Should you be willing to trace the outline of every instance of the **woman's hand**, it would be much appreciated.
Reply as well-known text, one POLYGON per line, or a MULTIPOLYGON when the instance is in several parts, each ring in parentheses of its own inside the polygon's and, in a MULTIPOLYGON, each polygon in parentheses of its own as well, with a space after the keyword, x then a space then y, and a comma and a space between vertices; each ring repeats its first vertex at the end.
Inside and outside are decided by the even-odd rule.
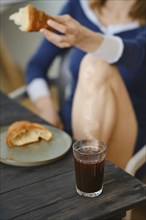
POLYGON ((57 32, 53 32, 45 29, 41 29, 40 32, 51 42, 57 46, 61 48, 65 48, 73 46, 75 46, 82 50, 86 52, 92 52, 99 47, 102 42, 103 38, 103 36, 95 32, 94 32, 80 24, 79 22, 74 19, 69 15, 63 15, 61 16, 52 17, 55 19, 53 20, 48 20, 48 25, 52 27, 57 32), (59 33, 59 34, 57 33, 58 31, 59 33))
POLYGON ((49 95, 48 95, 37 99, 34 104, 37 110, 38 115, 56 127, 62 129, 64 128, 63 124, 58 114, 55 106, 49 95))
POLYGON ((45 35, 47 39, 56 45, 62 48, 67 47, 69 47, 73 45, 77 45, 81 40, 82 36, 81 32, 82 26, 75 20, 70 16, 68 15, 62 15, 64 16, 60 16, 54 17, 54 20, 48 20, 48 25, 52 27, 54 30, 59 32, 61 34, 54 33, 56 32, 47 31, 46 29, 42 29, 41 32, 45 35))

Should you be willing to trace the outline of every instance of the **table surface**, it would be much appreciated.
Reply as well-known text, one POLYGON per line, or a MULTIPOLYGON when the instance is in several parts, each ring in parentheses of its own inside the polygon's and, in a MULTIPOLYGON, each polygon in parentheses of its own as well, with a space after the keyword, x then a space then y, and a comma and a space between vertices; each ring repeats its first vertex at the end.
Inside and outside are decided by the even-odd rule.
MULTIPOLYGON (((106 161, 105 165, 104 186, 103 192, 99 197, 93 198, 86 198, 78 195, 75 190, 75 181, 73 159, 72 150, 70 149, 68 153, 61 159, 52 163, 46 165, 33 167, 16 167, 0 163, 0 171, 1 179, 0 196, 1 196, 0 203, 0 219, 4 220, 8 219, 23 220, 40 220, 44 219, 51 220, 87 220, 96 219, 101 220, 110 219, 119 219, 125 215, 126 211, 139 205, 146 201, 145 191, 146 189, 146 185, 137 179, 128 174, 109 161, 106 161)), ((0 93, 0 107, 1 111, 0 118, 0 125, 2 126, 8 125, 17 120, 27 120, 42 123, 47 123, 37 116, 12 100, 2 93, 0 93)))

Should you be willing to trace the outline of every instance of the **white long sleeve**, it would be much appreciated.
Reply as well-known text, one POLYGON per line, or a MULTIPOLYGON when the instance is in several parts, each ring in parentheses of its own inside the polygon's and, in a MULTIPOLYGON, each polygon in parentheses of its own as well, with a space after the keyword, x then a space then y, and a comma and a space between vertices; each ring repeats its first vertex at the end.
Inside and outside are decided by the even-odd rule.
POLYGON ((99 58, 111 64, 117 62, 121 56, 123 52, 124 46, 123 42, 120 37, 114 36, 104 36, 104 39, 102 43, 98 49, 92 53, 96 58, 99 58))
POLYGON ((34 101, 41 97, 46 95, 50 95, 50 93, 49 88, 47 83, 44 79, 40 78, 38 78, 34 80, 27 86, 27 91, 29 96, 32 101, 34 101))

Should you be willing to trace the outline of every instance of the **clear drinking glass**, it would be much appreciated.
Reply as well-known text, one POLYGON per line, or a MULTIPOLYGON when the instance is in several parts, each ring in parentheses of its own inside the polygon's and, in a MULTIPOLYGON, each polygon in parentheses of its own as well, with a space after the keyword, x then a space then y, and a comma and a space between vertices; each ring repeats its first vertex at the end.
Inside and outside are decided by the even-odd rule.
POLYGON ((104 166, 104 164, 106 153, 106 146, 102 141, 98 140, 79 140, 81 141, 76 141, 73 145, 74 164, 75 166, 76 187, 76 190, 79 195, 82 195, 88 197, 94 197, 99 195, 102 193, 103 187, 104 166))

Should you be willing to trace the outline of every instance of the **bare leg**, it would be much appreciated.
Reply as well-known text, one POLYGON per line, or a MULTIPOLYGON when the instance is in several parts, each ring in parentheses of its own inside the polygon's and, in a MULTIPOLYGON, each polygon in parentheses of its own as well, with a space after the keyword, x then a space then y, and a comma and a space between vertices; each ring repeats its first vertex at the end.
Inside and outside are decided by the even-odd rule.
POLYGON ((73 104, 72 119, 74 138, 77 139, 87 139, 94 138, 99 139, 105 142, 108 146, 107 159, 111 160, 124 169, 126 165, 132 154, 137 135, 137 125, 135 116, 133 108, 125 86, 117 68, 113 65, 110 65, 103 61, 95 59, 92 55, 88 54, 84 58, 81 64, 78 83, 76 90, 73 104))

